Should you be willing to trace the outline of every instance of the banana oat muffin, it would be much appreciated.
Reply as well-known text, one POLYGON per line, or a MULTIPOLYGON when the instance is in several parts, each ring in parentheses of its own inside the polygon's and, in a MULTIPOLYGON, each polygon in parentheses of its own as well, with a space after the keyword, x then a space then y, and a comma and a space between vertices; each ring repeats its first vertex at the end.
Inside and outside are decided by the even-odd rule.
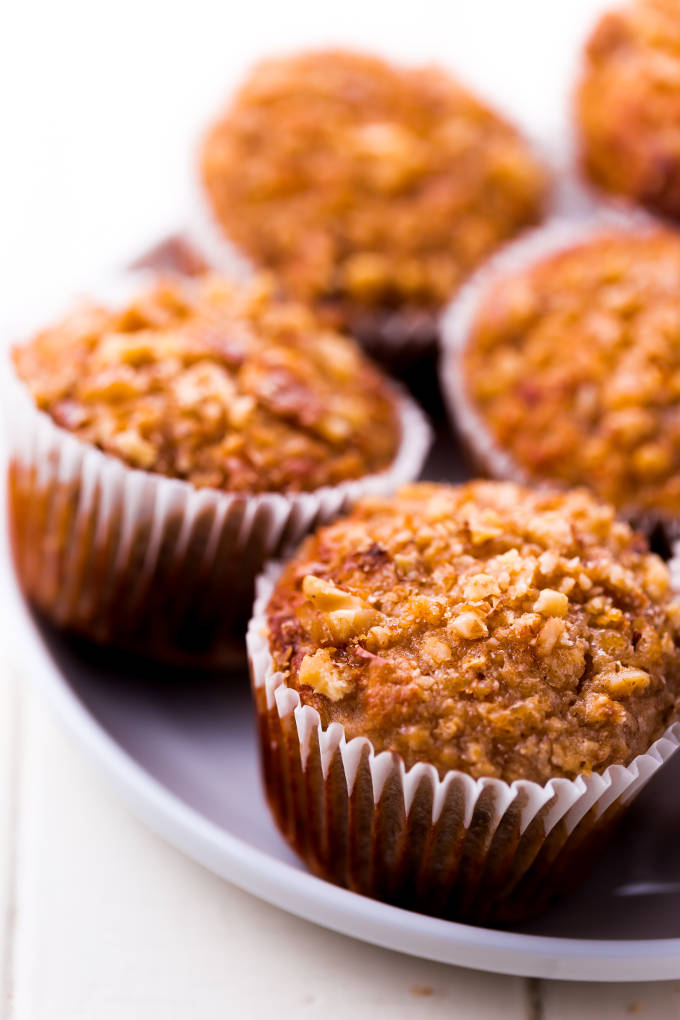
POLYGON ((435 311, 450 297, 465 276, 499 244, 539 218, 545 191, 544 172, 516 130, 449 75, 433 67, 412 69, 393 66, 377 58, 353 52, 320 51, 267 61, 257 66, 205 139, 201 157, 203 181, 214 213, 225 234, 256 263, 274 271, 290 292, 312 304, 368 342, 384 331, 386 343, 406 335, 434 335, 435 311))
MULTIPOLYGON (((567 485, 585 484, 632 519, 644 522, 665 521, 671 528, 680 516, 680 233, 649 227, 637 230, 608 230, 503 274, 499 272, 492 283, 482 287, 462 350, 462 384, 471 409, 496 446, 529 481, 547 480, 567 485)), ((466 411, 458 405, 459 420, 464 427, 466 411)))
POLYGON ((457 487, 421 483, 402 489, 394 500, 365 499, 346 517, 316 532, 284 569, 267 606, 268 641, 275 672, 319 713, 323 727, 339 721, 347 737, 366 736, 377 751, 397 751, 408 767, 420 762, 433 764, 441 775, 454 768, 473 776, 538 782, 603 770, 613 763, 626 764, 649 747, 676 717, 680 687, 680 606, 672 598, 667 567, 613 511, 581 489, 567 494, 526 489, 511 483, 473 482, 457 487))
POLYGON ((194 283, 176 280, 159 284, 120 311, 94 306, 77 309, 72 315, 13 351, 17 372, 28 386, 39 409, 46 411, 59 426, 133 467, 189 481, 193 485, 243 493, 307 491, 377 472, 391 464, 399 445, 400 431, 394 395, 377 371, 347 338, 320 326, 304 306, 275 300, 267 281, 260 280, 243 290, 221 277, 208 274, 194 283))
POLYGON ((576 98, 576 117, 583 163, 588 174, 597 185, 674 217, 680 216, 680 6, 677 0, 636 0, 623 8, 605 14, 596 27, 587 45, 584 67, 576 98))
POLYGON ((120 310, 92 304, 80 308, 13 351, 15 374, 8 380, 10 525, 15 564, 25 594, 53 623, 91 638, 180 664, 220 666, 245 663, 244 639, 256 577, 267 557, 280 555, 318 523, 331 519, 360 494, 388 492, 417 476, 429 443, 428 425, 414 404, 386 382, 351 340, 320 325, 306 308, 276 298, 268 282, 259 279, 243 290, 217 275, 157 282, 120 310))

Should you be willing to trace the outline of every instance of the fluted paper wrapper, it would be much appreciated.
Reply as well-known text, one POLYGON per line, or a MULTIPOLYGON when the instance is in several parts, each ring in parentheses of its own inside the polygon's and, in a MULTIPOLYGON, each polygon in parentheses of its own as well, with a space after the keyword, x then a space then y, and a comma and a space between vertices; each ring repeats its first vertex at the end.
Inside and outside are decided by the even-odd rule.
POLYGON ((334 722, 324 729, 316 709, 301 703, 298 692, 285 686, 283 675, 274 671, 266 634, 266 608, 282 565, 272 563, 258 579, 257 596, 246 640, 257 713, 264 780, 268 801, 281 832, 314 873, 354 891, 422 912, 478 923, 505 923, 538 913, 547 902, 576 883, 622 811, 680 744, 680 723, 676 723, 628 766, 612 765, 603 774, 583 774, 572 780, 556 778, 544 785, 522 780, 509 784, 494 778, 476 779, 453 769, 441 779, 433 765, 418 764, 407 770, 398 753, 376 752, 368 738, 346 739, 343 726, 334 722))
MULTIPOLYGON (((466 348, 479 312, 489 293, 499 281, 573 246, 608 232, 638 233, 660 228, 660 223, 641 210, 633 211, 610 204, 582 217, 558 217, 507 246, 472 277, 443 313, 441 324, 440 382, 450 419, 476 472, 494 478, 535 485, 536 481, 496 441, 470 397, 464 363, 466 348)), ((680 534, 680 521, 662 514, 642 513, 633 506, 621 508, 620 514, 650 537, 666 557, 680 534)), ((555 485, 560 483, 546 478, 546 484, 555 485)))
POLYGON ((339 514, 361 495, 386 494, 418 476, 430 443, 430 429, 423 415, 411 400, 395 390, 401 426, 401 444, 392 466, 380 473, 307 493, 229 494, 132 468, 55 425, 50 417, 37 409, 26 387, 18 381, 9 364, 5 364, 4 407, 7 425, 11 545, 18 578, 28 599, 56 625, 104 643, 110 643, 171 662, 211 666, 245 664, 245 631, 252 604, 255 578, 266 560, 297 544, 307 531, 339 514))

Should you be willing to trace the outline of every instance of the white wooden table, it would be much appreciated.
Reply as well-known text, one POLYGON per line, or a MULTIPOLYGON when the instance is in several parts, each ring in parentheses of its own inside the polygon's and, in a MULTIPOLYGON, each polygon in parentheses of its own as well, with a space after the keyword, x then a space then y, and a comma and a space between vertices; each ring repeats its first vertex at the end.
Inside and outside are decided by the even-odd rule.
POLYGON ((638 1016, 647 1020, 680 1018, 680 982, 605 985, 536 981, 486 974, 437 964, 379 949, 316 927, 265 904, 208 873, 164 843, 128 814, 60 729, 25 678, 5 666, 0 684, 0 939, 2 965, 0 1015, 5 1020, 180 1020, 192 1016, 207 1020, 307 1017, 406 1020, 601 1020, 638 1016))
MULTIPOLYGON (((636 1016, 656 1020, 680 1016, 680 983, 602 986, 528 981, 446 967, 374 948, 286 915, 212 876, 168 846, 130 817, 68 741, 28 683, 5 662, 0 629, 0 1020, 150 1020, 294 1017, 478 1020, 603 1020, 636 1016)), ((59 301, 83 280, 117 264, 181 222, 186 213, 195 138, 224 91, 257 55, 327 41, 364 45, 410 60, 438 59, 454 67, 541 136, 555 137, 566 125, 565 101, 580 37, 603 0, 572 0, 557 5, 540 0, 418 0, 417 5, 305 0, 172 4, 165 0, 121 0, 108 6, 85 0, 24 0, 3 6, 0 28, 0 94, 3 156, 0 162, 0 318, 7 323, 36 303, 59 301)))

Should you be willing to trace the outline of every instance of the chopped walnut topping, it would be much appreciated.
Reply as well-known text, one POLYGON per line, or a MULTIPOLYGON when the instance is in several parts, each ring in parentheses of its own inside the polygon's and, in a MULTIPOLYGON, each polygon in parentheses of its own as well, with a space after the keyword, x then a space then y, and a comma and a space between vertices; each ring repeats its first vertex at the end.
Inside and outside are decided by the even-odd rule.
POLYGON ((118 454, 132 466, 147 469, 153 465, 155 458, 155 450, 152 444, 144 439, 136 432, 132 430, 124 430, 114 434, 111 438, 112 451, 118 454))
POLYGON ((291 293, 351 320, 350 309, 403 306, 435 309, 449 298, 467 274, 502 242, 539 218, 546 188, 545 173, 515 129, 451 77, 436 68, 399 68, 373 57, 352 52, 322 51, 267 61, 257 66, 206 138, 202 153, 203 182, 223 230, 257 263, 276 273, 291 293))
MULTIPOLYGON (((421 647, 421 651, 425 659, 429 661, 431 665, 435 667, 440 666, 448 661, 451 656, 451 647, 449 643, 434 635, 426 635, 423 639, 421 647)), ((431 680, 429 685, 434 684, 431 680)))
POLYGON ((604 233, 499 280, 483 297, 466 348, 464 368, 471 398, 496 442, 530 478, 568 485, 584 484, 633 518, 649 512, 676 518, 680 515, 680 314, 677 297, 680 287, 680 233, 658 227, 642 230, 604 233))
POLYGON ((552 616, 543 624, 536 640, 537 649, 540 655, 545 658, 551 655, 556 646, 560 641, 565 632, 565 623, 556 616, 552 616))
POLYGON ((321 615, 321 621, 326 625, 336 641, 346 641, 355 636, 364 634, 380 620, 381 615, 359 598, 313 575, 307 575, 302 582, 302 592, 321 615))
POLYGON ((469 640, 474 640, 488 635, 488 629, 486 625, 479 617, 476 613, 468 611, 454 617, 450 624, 450 630, 460 637, 469 640))
POLYGON ((607 691, 615 698, 623 698, 645 690, 653 682, 650 674, 642 670, 633 668, 624 668, 599 675, 595 680, 604 686, 607 691))
POLYGON ((491 596, 499 595, 501 590, 497 579, 489 574, 481 573, 470 578, 467 582, 463 591, 465 598, 473 600, 485 599, 491 596))
POLYGON ((544 616, 551 616, 562 617, 566 616, 568 610, 569 602, 567 595, 553 589, 546 588, 541 591, 534 605, 534 611, 544 616))
POLYGON ((60 426, 135 467, 191 481, 195 485, 243 492, 311 490, 382 470, 393 460, 400 439, 393 395, 377 371, 362 356, 350 340, 321 326, 306 308, 278 299, 264 278, 241 290, 217 275, 190 280, 161 283, 119 312, 97 307, 80 309, 14 351, 15 366, 38 404, 60 426))
POLYGON ((326 697, 333 702, 341 700, 351 691, 351 685, 331 659, 330 649, 318 649, 313 655, 306 655, 300 663, 298 679, 301 684, 310 686, 315 692, 326 697))
POLYGON ((302 583, 302 590, 305 596, 313 602, 319 611, 350 610, 361 610, 366 607, 361 599, 314 575, 306 575, 302 583))
POLYGON ((362 500, 347 517, 317 531, 285 568, 268 606, 269 637, 275 667, 320 714, 324 724, 341 721, 348 737, 367 736, 378 750, 398 751, 409 766, 418 761, 432 762, 441 773, 454 767, 475 775, 541 781, 627 762, 650 745, 677 714, 680 694, 680 605, 672 599, 666 567, 625 524, 583 490, 560 494, 503 483, 475 482, 457 487, 423 484, 406 487, 395 498, 362 500), (481 521, 493 532, 479 542, 481 521))

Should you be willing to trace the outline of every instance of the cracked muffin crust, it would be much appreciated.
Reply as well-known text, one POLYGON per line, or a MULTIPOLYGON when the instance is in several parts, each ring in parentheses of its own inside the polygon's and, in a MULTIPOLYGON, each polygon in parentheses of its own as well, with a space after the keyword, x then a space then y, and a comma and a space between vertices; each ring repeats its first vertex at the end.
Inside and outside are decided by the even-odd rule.
POLYGON ((382 376, 360 353, 351 340, 320 325, 305 307, 275 298, 270 282, 262 277, 243 290, 215 274, 193 280, 162 281, 120 311, 92 305, 75 310, 69 317, 14 350, 15 367, 40 409, 46 411, 58 425, 135 468, 186 480, 197 486, 242 493, 306 491, 379 472, 391 464, 401 439, 394 394, 382 376))
POLYGON ((283 570, 267 607, 268 639, 274 667, 320 716, 324 726, 340 721, 348 737, 367 736, 377 751, 397 751, 408 765, 430 762, 443 774, 454 767, 477 777, 546 781, 628 763, 658 738, 676 715, 680 685, 680 607, 672 598, 667 567, 626 524, 615 519, 613 510, 581 490, 565 494, 530 490, 511 483, 474 482, 456 487, 420 483, 402 489, 394 500, 365 499, 349 515, 312 535, 283 570))
POLYGON ((289 291, 348 325, 375 328, 375 312, 398 308, 411 316, 410 328, 423 328, 420 312, 439 309, 467 274, 499 244, 539 218, 546 185, 544 172, 515 129, 447 74, 435 68, 404 69, 365 54, 321 50, 260 63, 204 140, 201 162, 203 181, 216 217, 227 235, 254 260, 277 274, 289 291))
POLYGON ((628 6, 606 13, 598 23, 587 45, 584 66, 576 97, 575 112, 580 138, 582 160, 586 171, 597 185, 674 217, 680 216, 680 13, 678 0, 636 0, 628 6))
POLYGON ((466 340, 463 358, 464 384, 470 401, 496 443, 531 480, 573 485, 584 484, 632 518, 675 521, 680 514, 680 313, 677 296, 680 285, 680 233, 654 228, 638 232, 605 232, 504 276, 483 294, 466 340))

